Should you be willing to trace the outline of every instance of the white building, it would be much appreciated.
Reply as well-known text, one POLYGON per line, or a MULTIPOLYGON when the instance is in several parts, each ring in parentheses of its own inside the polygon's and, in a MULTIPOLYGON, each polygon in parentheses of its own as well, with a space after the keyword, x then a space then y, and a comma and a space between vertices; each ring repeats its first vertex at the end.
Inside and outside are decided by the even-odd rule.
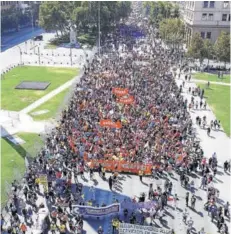
POLYGON ((186 34, 185 36, 187 45, 189 45, 193 34, 198 32, 204 40, 205 38, 209 39, 214 43, 217 39, 221 32, 221 31, 225 31, 230 32, 230 1, 186 1, 185 6, 183 12, 183 19, 185 23, 186 29, 186 34))

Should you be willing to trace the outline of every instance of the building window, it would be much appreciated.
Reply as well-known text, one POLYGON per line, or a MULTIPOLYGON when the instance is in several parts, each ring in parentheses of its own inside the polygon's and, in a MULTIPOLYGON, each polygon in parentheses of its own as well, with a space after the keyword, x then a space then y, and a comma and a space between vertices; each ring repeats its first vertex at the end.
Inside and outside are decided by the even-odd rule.
POLYGON ((211 39, 211 32, 207 32, 207 39, 211 39))
POLYGON ((203 7, 206 8, 208 8, 208 1, 204 1, 203 3, 203 7))
POLYGON ((205 20, 203 21, 207 20, 207 15, 208 14, 204 13, 202 15, 202 20, 205 20))
POLYGON ((226 21, 227 19, 227 14, 222 14, 222 21, 226 21))
POLYGON ((201 32, 201 36, 204 40, 205 36, 205 32, 201 32))
POLYGON ((213 14, 211 12, 208 17, 209 22, 210 21, 213 21, 213 14))
POLYGON ((210 1, 210 8, 214 8, 215 6, 215 1, 210 1))
POLYGON ((229 6, 229 1, 224 1, 223 4, 223 8, 228 8, 229 6))

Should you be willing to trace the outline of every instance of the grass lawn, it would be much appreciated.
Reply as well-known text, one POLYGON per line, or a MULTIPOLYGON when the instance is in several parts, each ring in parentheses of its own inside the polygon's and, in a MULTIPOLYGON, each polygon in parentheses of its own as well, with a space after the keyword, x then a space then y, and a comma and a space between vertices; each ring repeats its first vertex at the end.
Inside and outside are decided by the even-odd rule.
POLYGON ((41 121, 42 120, 47 120, 51 118, 55 118, 56 116, 56 115, 61 107, 66 95, 70 92, 70 88, 66 89, 49 100, 37 108, 33 110, 30 114, 33 118, 35 120, 41 121), (33 112, 41 111, 44 110, 49 110, 49 112, 39 115, 32 115, 33 112))
POLYGON ((59 46, 49 43, 47 44, 46 44, 44 48, 47 49, 55 49, 59 46))
POLYGON ((212 84, 210 85, 210 89, 207 89, 205 84, 198 83, 196 84, 205 90, 205 95, 207 102, 216 116, 217 119, 221 121, 222 126, 225 132, 229 137, 230 135, 230 88, 229 86, 217 85, 212 84))
MULTIPOLYGON (((15 173, 19 174, 19 172, 22 176, 25 170, 25 166, 24 159, 27 153, 27 152, 34 155, 35 151, 36 153, 36 148, 38 151, 38 147, 42 145, 42 141, 38 134, 28 133, 18 133, 17 135, 25 141, 25 143, 21 145, 15 145, 9 141, 5 138, 1 138, 1 204, 5 203, 7 199, 7 195, 5 189, 6 189, 5 182, 6 181, 10 184, 16 177, 15 173), (13 169, 15 168, 15 165, 17 169, 13 169)), ((20 177, 20 175, 17 176, 20 177)))
POLYGON ((57 88, 71 79, 80 71, 75 68, 69 68, 47 67, 24 66, 22 67, 17 67, 8 72, 4 77, 1 83, 1 88, 2 93, 1 98, 1 105, 2 109, 14 111, 19 111, 23 109, 29 105, 42 97, 53 90, 57 88), (47 89, 42 91, 34 90, 23 90, 15 89, 15 85, 16 86, 23 81, 32 81, 51 82, 47 89))
POLYGON ((199 72, 194 74, 193 73, 193 78, 196 79, 198 79, 208 81, 219 82, 230 83, 230 75, 223 75, 223 79, 219 79, 217 75, 218 74, 203 73, 205 72, 201 73, 199 72))

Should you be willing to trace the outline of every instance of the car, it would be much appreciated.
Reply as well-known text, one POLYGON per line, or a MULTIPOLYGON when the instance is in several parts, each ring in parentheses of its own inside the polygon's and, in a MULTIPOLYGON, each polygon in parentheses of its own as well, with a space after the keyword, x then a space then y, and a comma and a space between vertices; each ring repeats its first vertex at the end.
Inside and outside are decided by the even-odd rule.
POLYGON ((35 37, 32 39, 35 41, 42 41, 43 40, 43 36, 41 35, 39 35, 35 37))

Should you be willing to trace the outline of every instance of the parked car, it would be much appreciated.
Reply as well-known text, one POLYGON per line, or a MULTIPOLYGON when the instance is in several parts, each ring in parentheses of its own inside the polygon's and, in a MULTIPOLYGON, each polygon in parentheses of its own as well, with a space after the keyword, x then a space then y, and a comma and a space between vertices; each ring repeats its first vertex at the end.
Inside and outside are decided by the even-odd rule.
POLYGON ((41 35, 39 35, 35 37, 32 39, 35 41, 42 41, 43 40, 43 36, 41 35))

